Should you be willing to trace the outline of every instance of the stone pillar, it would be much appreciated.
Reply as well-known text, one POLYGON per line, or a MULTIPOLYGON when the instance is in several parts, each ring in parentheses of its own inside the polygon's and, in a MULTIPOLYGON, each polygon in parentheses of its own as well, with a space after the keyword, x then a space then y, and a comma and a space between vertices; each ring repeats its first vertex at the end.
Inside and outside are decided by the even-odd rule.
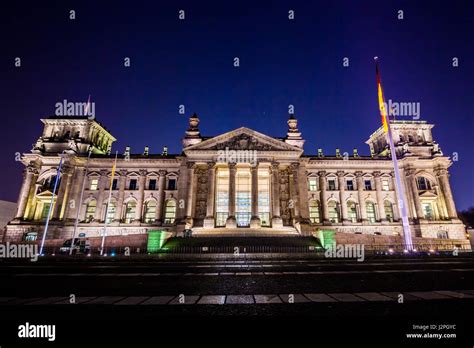
POLYGON ((104 208, 105 191, 107 180, 107 170, 100 170, 99 185, 99 192, 97 200, 97 205, 96 210, 94 216, 94 220, 97 221, 101 221, 102 215, 103 213, 105 217, 106 212, 104 211, 105 207, 104 208))
POLYGON ((309 207, 308 184, 308 173, 306 170, 306 163, 303 162, 299 164, 298 171, 298 181, 297 183, 299 199, 299 204, 300 222, 306 224, 310 224, 309 213, 309 207))
POLYGON ((127 170, 123 170, 125 169, 119 171, 120 175, 118 189, 119 189, 117 202, 116 205, 116 212, 114 217, 114 221, 116 222, 120 222, 122 220, 123 214, 125 191, 127 179, 127 170))
POLYGON ((138 195, 136 211, 135 215, 134 222, 140 222, 142 221, 142 217, 144 198, 144 191, 146 183, 147 170, 140 170, 139 173, 140 175, 138 184, 139 186, 139 191, 138 195))
POLYGON ((158 192, 156 216, 157 223, 161 225, 163 222, 163 207, 165 195, 166 171, 167 170, 159 170, 158 188, 158 192))
POLYGON ((235 194, 236 172, 236 164, 234 163, 229 163, 229 215, 226 222, 226 228, 235 228, 237 227, 236 223, 235 212, 235 194))
POLYGON ((34 166, 28 165, 24 170, 24 178, 23 183, 21 188, 17 205, 17 211, 14 219, 22 219, 24 216, 28 200, 29 195, 31 188, 34 184, 33 179, 34 175, 38 173, 38 170, 34 166))
POLYGON ((456 209, 452 193, 449 182, 449 173, 445 168, 436 170, 436 174, 440 183, 440 186, 443 193, 449 219, 458 219, 457 212, 456 214, 456 209))
POLYGON ((76 219, 77 212, 79 212, 79 218, 81 219, 82 208, 83 202, 80 201, 80 197, 82 188, 83 181, 86 174, 86 170, 85 167, 76 166, 72 181, 70 195, 70 202, 73 201, 74 205, 68 204, 65 214, 65 219, 72 220, 76 219))
MULTIPOLYGON (((67 211, 70 205, 70 201, 71 193, 70 195, 72 184, 73 173, 73 169, 72 167, 68 167, 65 171, 65 188, 64 192, 63 197, 60 203, 61 203, 59 214, 59 219, 64 220, 66 216, 67 211)), ((74 202, 74 207, 76 203, 77 202, 74 202)))
POLYGON ((362 221, 363 222, 367 222, 367 216, 366 209, 363 192, 364 188, 363 178, 363 174, 361 171, 357 171, 356 173, 355 171, 358 196, 360 215, 360 217, 362 221))
POLYGON ((406 172, 408 180, 409 188, 415 206, 415 209, 418 220, 424 220, 424 215, 421 203, 418 192, 418 189, 415 178, 415 171, 414 169, 410 169, 406 171, 406 172))
POLYGON ((280 214, 280 180, 278 164, 277 162, 273 162, 271 167, 272 179, 272 186, 271 184, 272 190, 272 228, 278 228, 283 227, 283 223, 280 214))
POLYGON ((192 162, 188 162, 187 166, 188 170, 188 191, 186 207, 186 228, 191 228, 193 225, 193 209, 194 193, 195 171, 194 172, 195 164, 192 162))
POLYGON ((56 198, 53 211, 52 218, 56 220, 61 218, 64 211, 64 204, 67 204, 67 194, 69 190, 70 181, 71 175, 71 169, 68 165, 64 164, 61 170, 60 179, 60 183, 57 194, 55 198, 56 198))
POLYGON ((300 210, 299 199, 298 176, 298 169, 299 165, 298 163, 294 163, 290 165, 289 170, 290 175, 289 179, 290 193, 291 200, 293 201, 293 213, 294 223, 299 223, 300 221, 300 210))
POLYGON ((318 171, 319 179, 320 199, 320 203, 322 219, 323 224, 329 224, 329 219, 327 202, 326 181, 326 172, 324 171, 320 171, 319 173, 318 171))
POLYGON ((215 224, 214 214, 215 200, 215 196, 216 174, 216 170, 215 163, 208 163, 208 185, 206 213, 206 216, 203 223, 203 228, 214 228, 215 224))
POLYGON ((251 214, 250 227, 253 228, 260 228, 261 226, 261 222, 258 213, 258 163, 257 163, 253 166, 251 166, 251 214))
POLYGON ((373 173, 375 179, 376 197, 379 215, 379 219, 383 222, 387 221, 385 214, 384 204, 383 197, 382 189, 381 174, 378 170, 373 173))
POLYGON ((342 215, 341 218, 342 223, 348 222, 348 216, 347 205, 345 199, 345 185, 344 172, 342 171, 338 171, 337 173, 338 177, 338 181, 339 191, 340 198, 339 198, 341 210, 342 215))

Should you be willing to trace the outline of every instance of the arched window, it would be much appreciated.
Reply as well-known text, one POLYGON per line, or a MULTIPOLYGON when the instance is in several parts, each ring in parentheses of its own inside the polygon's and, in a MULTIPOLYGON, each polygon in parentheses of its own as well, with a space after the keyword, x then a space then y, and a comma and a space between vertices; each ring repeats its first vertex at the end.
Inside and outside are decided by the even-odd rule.
POLYGON ((311 200, 309 203, 309 216, 311 223, 320 223, 320 215, 319 202, 315 200, 311 200))
POLYGON ((394 219, 393 206, 388 200, 384 201, 384 209, 385 217, 388 221, 393 222, 394 219))
POLYGON ((176 216, 176 201, 175 201, 171 199, 167 201, 166 200, 165 209, 165 216, 164 223, 166 224, 170 224, 174 223, 176 216))
POLYGON ((147 223, 151 223, 155 221, 156 213, 156 203, 154 200, 150 200, 146 202, 144 214, 144 222, 147 223))
POLYGON ((136 207, 136 202, 132 200, 130 200, 126 205, 125 211, 124 222, 126 223, 130 223, 135 219, 136 207))
POLYGON ((328 202, 328 216, 331 223, 339 223, 339 210, 338 205, 336 201, 332 201, 328 202))
POLYGON ((354 223, 357 222, 358 219, 357 214, 357 210, 356 203, 352 201, 348 201, 347 204, 347 208, 349 222, 350 221, 354 223))
POLYGON ((371 202, 367 202, 366 205, 367 218, 370 223, 375 223, 376 221, 375 205, 371 202))
POLYGON ((97 201, 94 199, 87 203, 86 207, 84 220, 88 223, 92 221, 94 217, 96 211, 97 205, 97 201))
POLYGON ((417 177, 417 185, 419 190, 430 190, 432 189, 432 185, 429 179, 428 179, 424 177, 417 177))
POLYGON ((110 223, 114 220, 116 209, 116 205, 115 201, 111 201, 109 206, 107 207, 106 216, 106 223, 110 223))

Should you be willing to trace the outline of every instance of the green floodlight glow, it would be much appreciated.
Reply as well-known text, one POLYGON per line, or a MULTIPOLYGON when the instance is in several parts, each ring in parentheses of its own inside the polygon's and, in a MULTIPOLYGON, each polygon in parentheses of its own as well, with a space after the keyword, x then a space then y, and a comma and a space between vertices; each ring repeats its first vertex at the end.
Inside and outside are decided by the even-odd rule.
POLYGON ((336 244, 335 235, 335 231, 331 230, 318 230, 317 233, 318 238, 323 248, 326 249, 336 244))
POLYGON ((147 252, 152 253, 160 251, 167 240, 170 236, 171 235, 169 232, 158 230, 154 231, 148 231, 147 252))

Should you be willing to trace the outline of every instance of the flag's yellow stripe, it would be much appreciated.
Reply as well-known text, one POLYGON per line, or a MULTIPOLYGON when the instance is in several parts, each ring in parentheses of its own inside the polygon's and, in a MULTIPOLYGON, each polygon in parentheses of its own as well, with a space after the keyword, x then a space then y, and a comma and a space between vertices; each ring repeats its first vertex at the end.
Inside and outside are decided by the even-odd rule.
POLYGON ((387 111, 385 106, 381 84, 379 82, 378 86, 378 90, 379 108, 381 113, 383 128, 385 133, 389 132, 388 131, 387 115, 387 111))

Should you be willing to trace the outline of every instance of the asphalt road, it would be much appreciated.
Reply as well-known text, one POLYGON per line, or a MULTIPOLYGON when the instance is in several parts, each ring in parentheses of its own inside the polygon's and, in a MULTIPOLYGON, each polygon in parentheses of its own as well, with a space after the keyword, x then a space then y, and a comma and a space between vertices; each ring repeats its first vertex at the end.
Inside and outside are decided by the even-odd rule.
MULTIPOLYGON (((0 338, 7 337, 7 343, 13 343, 17 324, 26 320, 55 322, 62 334, 57 340, 66 340, 67 325, 87 326, 88 332, 100 335, 97 342, 129 342, 130 330, 155 331, 160 324, 167 329, 163 342, 176 344, 176 337, 186 343, 223 343, 214 336, 215 330, 227 330, 232 327, 238 332, 245 331, 247 335, 256 335, 256 343, 282 342, 291 344, 314 342, 314 337, 308 334, 316 327, 329 333, 339 327, 347 334, 332 336, 332 341, 351 343, 373 343, 389 337, 391 342, 404 342, 413 325, 423 323, 428 325, 456 323, 457 338, 436 341, 450 344, 471 342, 472 313, 474 309, 474 258, 465 256, 430 257, 392 257, 367 259, 363 262, 351 260, 304 259, 189 260, 123 259, 105 258, 101 260, 83 259, 41 259, 37 262, 14 262, 1 260, 0 267, 0 338), (262 337, 263 322, 272 324, 273 330, 262 337), (290 335, 296 330, 306 332, 300 336, 290 335), (70 303, 71 293, 75 298, 75 305, 70 303)), ((77 342, 88 342, 87 338, 80 337, 77 342)), ((424 340, 415 344, 434 343, 424 340)), ((239 342, 243 337, 236 337, 234 341, 239 342)), ((328 337, 318 336, 324 342, 328 337)))

